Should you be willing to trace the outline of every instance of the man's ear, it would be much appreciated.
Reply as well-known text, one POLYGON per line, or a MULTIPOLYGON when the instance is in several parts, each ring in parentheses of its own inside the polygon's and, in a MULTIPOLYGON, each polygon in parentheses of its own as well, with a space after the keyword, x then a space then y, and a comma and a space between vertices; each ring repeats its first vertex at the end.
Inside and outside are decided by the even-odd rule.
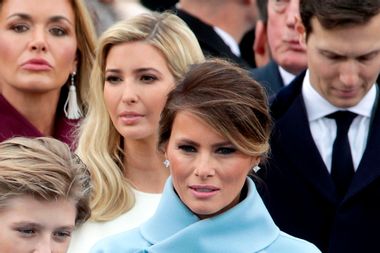
POLYGON ((266 27, 266 26, 262 20, 258 20, 256 23, 255 30, 255 39, 253 47, 254 54, 255 56, 255 60, 257 67, 260 67, 266 65, 270 60, 270 53, 267 36, 266 27))
POLYGON ((296 17, 296 21, 295 28, 298 34, 299 38, 299 42, 301 46, 305 49, 306 49, 306 30, 299 17, 296 17))

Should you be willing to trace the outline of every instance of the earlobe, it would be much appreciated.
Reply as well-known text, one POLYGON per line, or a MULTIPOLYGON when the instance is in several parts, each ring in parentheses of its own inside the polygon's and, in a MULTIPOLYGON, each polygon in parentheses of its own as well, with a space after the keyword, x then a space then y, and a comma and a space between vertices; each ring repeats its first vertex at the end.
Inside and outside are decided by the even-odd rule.
POLYGON ((298 17, 297 18, 295 27, 297 32, 299 36, 299 42, 301 46, 305 49, 306 49, 306 31, 304 26, 298 17))
POLYGON ((251 167, 254 167, 259 165, 261 160, 261 157, 259 156, 254 156, 256 157, 252 157, 251 163, 251 167))
POLYGON ((260 67, 266 65, 270 60, 270 55, 269 48, 267 40, 266 26, 262 20, 258 20, 256 24, 255 31, 255 39, 253 47, 253 49, 255 53, 255 60, 257 67, 260 67))
POLYGON ((73 68, 71 72, 74 73, 72 72, 77 72, 78 60, 78 53, 77 53, 74 60, 73 64, 73 68))

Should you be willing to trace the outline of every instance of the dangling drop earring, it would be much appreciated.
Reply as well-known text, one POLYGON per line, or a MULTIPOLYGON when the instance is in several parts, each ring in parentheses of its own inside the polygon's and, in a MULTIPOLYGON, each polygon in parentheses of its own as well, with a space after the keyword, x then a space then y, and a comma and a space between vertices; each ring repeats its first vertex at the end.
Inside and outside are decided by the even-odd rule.
POLYGON ((253 172, 256 173, 261 169, 258 165, 255 165, 252 169, 253 172))
POLYGON ((170 164, 170 161, 167 159, 166 158, 163 162, 163 163, 165 167, 165 168, 169 168, 170 164))
POLYGON ((65 114, 68 119, 78 119, 82 117, 82 113, 80 108, 78 104, 76 91, 75 82, 75 78, 76 72, 72 72, 71 76, 71 80, 69 88, 68 96, 64 106, 64 110, 65 114))

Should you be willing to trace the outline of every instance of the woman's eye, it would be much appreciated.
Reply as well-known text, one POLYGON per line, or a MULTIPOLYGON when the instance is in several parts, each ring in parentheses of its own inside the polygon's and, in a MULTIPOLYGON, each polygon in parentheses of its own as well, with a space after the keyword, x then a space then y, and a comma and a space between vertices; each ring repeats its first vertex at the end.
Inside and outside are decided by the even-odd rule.
POLYGON ((231 154, 236 152, 236 149, 231 147, 221 147, 217 149, 216 152, 216 153, 224 155, 231 154))
POLYGON ((110 76, 106 76, 106 82, 113 84, 116 84, 122 82, 122 79, 120 77, 111 75, 110 76))
POLYGON ((152 75, 143 75, 142 77, 141 75, 141 79, 140 77, 141 81, 142 81, 146 83, 150 83, 153 82, 158 79, 158 78, 152 75))
POLYGON ((63 36, 67 34, 65 30, 65 29, 57 27, 53 28, 51 28, 50 31, 51 35, 52 33, 53 35, 58 37, 63 36))
POLYGON ((183 151, 189 153, 196 152, 196 148, 190 145, 180 145, 179 147, 178 145, 178 149, 182 150, 183 151))
POLYGON ((12 25, 11 28, 11 29, 17 33, 21 33, 29 30, 29 27, 27 25, 23 24, 14 24, 16 25, 12 25))

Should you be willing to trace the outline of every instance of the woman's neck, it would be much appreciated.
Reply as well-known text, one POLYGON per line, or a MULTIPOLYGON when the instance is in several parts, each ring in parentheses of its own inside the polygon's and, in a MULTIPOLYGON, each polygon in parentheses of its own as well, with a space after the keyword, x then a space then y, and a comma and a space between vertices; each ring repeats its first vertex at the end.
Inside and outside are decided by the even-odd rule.
POLYGON ((135 189, 145 192, 156 193, 161 193, 163 189, 166 180, 169 175, 169 170, 163 166, 164 154, 157 149, 157 141, 156 140, 143 140, 125 141, 124 144, 125 157, 124 162, 125 170, 124 170, 126 178, 131 182, 135 189))
POLYGON ((54 128, 55 116, 58 102, 59 98, 60 90, 48 92, 49 93, 29 93, 12 90, 3 87, 2 94, 9 103, 38 130, 45 136, 52 136, 54 132, 54 128))

